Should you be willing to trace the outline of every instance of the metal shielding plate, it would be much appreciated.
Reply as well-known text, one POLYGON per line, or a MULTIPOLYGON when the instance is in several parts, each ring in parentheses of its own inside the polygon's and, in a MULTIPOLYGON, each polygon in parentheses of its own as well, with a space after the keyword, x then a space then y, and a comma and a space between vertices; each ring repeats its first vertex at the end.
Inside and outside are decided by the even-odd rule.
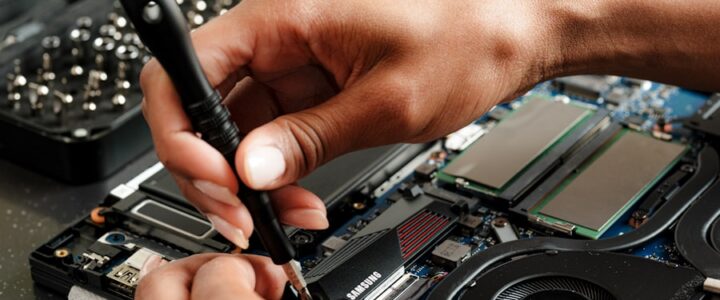
POLYGON ((462 178, 499 190, 549 147, 559 139, 584 117, 589 111, 581 107, 540 99, 530 99, 527 103, 501 122, 487 134, 472 145, 442 171, 449 175, 462 178))
POLYGON ((685 150, 685 146, 662 141, 634 132, 628 131, 616 140, 607 150, 594 160, 578 175, 568 183, 540 210, 541 214, 567 221, 571 223, 598 231, 618 214, 631 201, 642 195, 647 188, 660 177, 669 166, 674 163, 685 150))

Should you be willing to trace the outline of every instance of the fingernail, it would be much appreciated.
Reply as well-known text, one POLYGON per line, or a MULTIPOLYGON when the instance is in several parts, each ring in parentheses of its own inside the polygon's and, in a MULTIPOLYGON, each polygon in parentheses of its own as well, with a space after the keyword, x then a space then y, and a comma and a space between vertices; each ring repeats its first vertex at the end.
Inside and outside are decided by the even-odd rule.
POLYGON ((210 214, 206 214, 207 217, 213 225, 213 226, 217 231, 231 242, 237 246, 243 249, 247 249, 249 245, 248 239, 246 238, 244 233, 239 229, 235 227, 223 219, 216 215, 210 214))
POLYGON ((161 257, 158 255, 153 254, 149 256, 148 256, 143 264, 143 265, 138 275, 139 278, 141 279, 146 275, 152 271, 160 266, 163 261, 161 257))
POLYGON ((323 211, 315 209, 292 209, 286 211, 282 213, 282 221, 286 224, 305 229, 325 229, 329 227, 329 223, 326 215, 323 211))
POLYGON ((231 193, 229 189, 223 186, 218 185, 209 181, 201 180, 193 180, 192 183, 194 187, 209 197, 223 203, 228 204, 234 206, 239 206, 240 201, 235 194, 231 193))
POLYGON ((268 186, 278 179, 284 174, 286 166, 283 153, 278 148, 270 146, 260 146, 249 150, 245 158, 244 166, 252 185, 259 187, 268 186))

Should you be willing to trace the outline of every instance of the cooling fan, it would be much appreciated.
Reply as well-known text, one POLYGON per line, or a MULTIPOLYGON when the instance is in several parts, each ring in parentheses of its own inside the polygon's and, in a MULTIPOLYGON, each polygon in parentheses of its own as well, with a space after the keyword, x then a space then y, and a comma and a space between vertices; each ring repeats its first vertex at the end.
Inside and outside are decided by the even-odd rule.
POLYGON ((472 285, 459 295, 459 299, 518 300, 589 300, 688 299, 702 290, 703 276, 696 270, 676 265, 663 263, 634 256, 605 252, 570 251, 566 252, 551 251, 517 258, 498 265, 477 277, 472 285))
POLYGON ((547 276, 528 279, 512 285, 495 297, 496 300, 614 300, 615 298, 605 289, 591 282, 577 278, 562 276, 547 276))

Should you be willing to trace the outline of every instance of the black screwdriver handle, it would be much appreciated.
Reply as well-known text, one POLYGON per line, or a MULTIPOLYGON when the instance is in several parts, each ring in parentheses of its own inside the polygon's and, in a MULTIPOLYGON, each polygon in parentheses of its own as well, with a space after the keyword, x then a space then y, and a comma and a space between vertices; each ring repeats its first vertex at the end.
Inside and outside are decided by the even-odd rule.
POLYGON ((183 13, 174 0, 122 0, 121 2, 127 14, 143 43, 153 54, 170 76, 181 99, 185 105, 203 101, 213 93, 214 89, 207 79, 194 51, 188 31, 189 27, 183 13))
MULTIPOLYGON (((175 0, 121 0, 123 7, 142 41, 160 63, 171 78, 183 105, 184 110, 191 122, 194 130, 200 133, 203 139, 220 152, 221 152, 235 172, 235 154, 241 139, 237 126, 231 119, 229 111, 222 103, 222 97, 209 82, 197 58, 188 33, 189 28, 186 20, 175 0)), ((247 207, 252 217, 256 233, 275 264, 284 264, 292 260, 295 254, 294 250, 276 216, 267 193, 255 191, 245 186, 240 178, 237 178, 240 186, 238 194, 247 207)))

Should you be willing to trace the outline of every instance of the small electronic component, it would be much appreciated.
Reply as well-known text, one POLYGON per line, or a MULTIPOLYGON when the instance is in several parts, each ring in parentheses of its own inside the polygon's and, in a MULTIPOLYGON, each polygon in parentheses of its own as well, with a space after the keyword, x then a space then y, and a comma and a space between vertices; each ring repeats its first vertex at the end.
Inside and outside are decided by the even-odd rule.
POLYGON ((399 190, 403 196, 408 197, 406 198, 412 199, 416 198, 424 193, 423 189, 418 185, 416 184, 409 184, 403 183, 399 188, 399 190))
POLYGON ((636 115, 633 115, 626 117, 624 121, 627 125, 630 128, 637 131, 641 131, 644 129, 644 125, 646 121, 643 117, 636 115))
POLYGON ((486 133, 486 129, 482 126, 477 124, 471 124, 447 136, 444 144, 446 149, 454 151, 461 151, 465 149, 469 146, 475 141, 481 137, 486 133))
POLYGON ((336 251, 343 247, 347 242, 347 241, 339 237, 335 236, 330 236, 329 238, 324 241, 321 245, 324 251, 331 253, 336 251))
POLYGON ((406 273, 381 294, 376 300, 382 300, 405 299, 411 299, 414 288, 418 282, 424 283, 426 281, 420 279, 417 275, 406 273))
POLYGON ((415 177, 420 180, 425 181, 430 181, 435 177, 435 173, 437 170, 437 165, 428 163, 423 163, 415 169, 415 177))
POLYGON ((468 214, 467 214, 461 218, 459 222, 460 228, 463 234, 468 235, 474 235, 479 229, 483 224, 484 220, 482 217, 468 214))
POLYGON ((126 288, 133 288, 136 286, 140 279, 139 275, 143 265, 150 256, 155 255, 162 257, 162 255, 146 248, 141 248, 134 253, 126 260, 122 263, 114 267, 106 276, 108 278, 122 285, 126 288))
POLYGON ((625 81, 629 86, 637 88, 643 91, 647 91, 651 89, 652 87, 652 82, 648 80, 639 79, 633 78, 625 78, 625 81))
POLYGON ((445 240, 432 251, 432 261, 436 264, 450 268, 454 268, 467 258, 471 251, 471 247, 467 245, 451 240, 445 240))
POLYGON ((624 103, 631 99, 631 90, 625 88, 619 87, 615 87, 608 92, 603 99, 607 103, 615 106, 619 106, 624 103))
POLYGON ((493 107, 487 114, 487 118, 493 119, 499 121, 503 119, 507 116, 508 116, 511 111, 508 109, 502 106, 497 106, 493 107))
POLYGON ((95 271, 103 268, 111 261, 118 257, 122 252, 122 250, 116 248, 99 242, 95 242, 81 255, 83 263, 83 270, 95 271))
POLYGON ((578 106, 570 105, 538 98, 531 98, 511 115, 462 153, 446 167, 438 177, 444 181, 457 184, 459 180, 472 182, 477 191, 486 191, 492 193, 501 190, 530 164, 560 140, 579 123, 591 114, 589 110, 578 106))
MULTIPOLYGON (((113 240, 120 236, 125 237, 121 232, 107 233, 104 237, 106 243, 116 244, 115 246, 123 249, 125 253, 131 253, 128 257, 107 271, 103 271, 104 275, 109 281, 109 289, 117 293, 119 293, 127 297, 133 297, 135 289, 140 280, 140 273, 144 264, 152 256, 156 256, 166 260, 173 260, 173 256, 167 256, 143 246, 130 242, 122 244, 127 241, 113 240)), ((141 239, 136 242, 145 243, 141 239)), ((167 253, 167 249, 160 252, 167 253)))
POLYGON ((552 83, 555 88, 569 95, 579 97, 585 99, 595 100, 600 98, 603 92, 609 88, 608 77, 606 76, 592 75, 580 75, 578 76, 572 76, 555 79, 552 83))
POLYGON ((493 219, 491 223, 491 227, 500 242, 504 243, 516 240, 518 240, 518 236, 512 226, 506 218, 502 217, 498 217, 493 219))
POLYGON ((595 239, 599 238, 605 231, 675 164, 686 150, 686 146, 658 140, 640 133, 623 130, 615 136, 611 142, 600 149, 574 174, 569 177, 533 209, 531 213, 541 224, 545 223, 560 226, 568 226, 579 235, 595 239))
POLYGON ((638 228, 648 221, 650 217, 669 197, 675 193, 680 186, 683 180, 691 173, 693 168, 689 165, 683 165, 680 169, 663 181, 659 186, 655 188, 653 192, 647 196, 635 211, 631 215, 631 217, 628 222, 633 228, 638 228))
POLYGON ((316 233, 311 231, 303 230, 298 230, 288 237, 290 242, 297 255, 304 256, 315 255, 317 252, 316 233))
POLYGON ((122 251, 121 250, 106 244, 98 242, 94 242, 88 249, 90 253, 91 252, 97 254, 101 256, 108 257, 108 259, 113 259, 119 255, 122 251))
POLYGON ((110 262, 110 257, 100 255, 96 253, 91 252, 87 252, 82 254, 82 259, 87 262, 82 266, 83 270, 95 270, 104 267, 106 263, 110 262))
POLYGON ((137 285, 140 279, 140 269, 132 267, 127 264, 120 264, 112 269, 111 272, 106 275, 106 277, 113 281, 116 286, 115 290, 125 294, 132 295, 132 291, 137 285))

